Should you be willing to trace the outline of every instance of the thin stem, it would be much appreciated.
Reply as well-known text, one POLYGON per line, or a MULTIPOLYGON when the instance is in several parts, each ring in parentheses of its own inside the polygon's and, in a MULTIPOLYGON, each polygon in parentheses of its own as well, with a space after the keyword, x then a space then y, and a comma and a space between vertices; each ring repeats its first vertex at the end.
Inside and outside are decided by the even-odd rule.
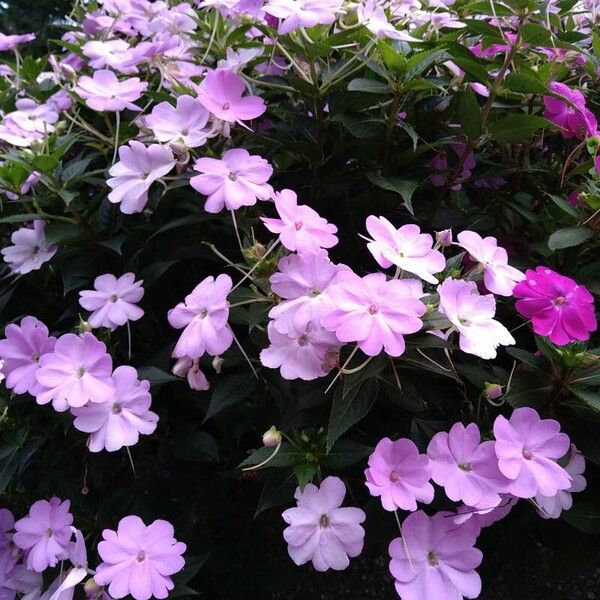
POLYGON ((353 374, 360 371, 361 370, 371 361, 373 357, 368 357, 365 361, 358 366, 351 369, 343 369, 341 370, 343 374, 347 375, 349 374, 353 374))
POLYGON ((417 352, 421 355, 429 362, 442 370, 446 372, 451 372, 451 369, 446 368, 425 354, 424 352, 417 348, 417 352))
POLYGON ((137 477, 135 467, 130 449, 127 445, 125 448, 125 449, 128 456, 129 460, 132 470, 135 479, 137 477))
POLYGON ((204 64, 205 60, 209 53, 213 43, 216 36, 218 26, 219 18, 219 14, 218 10, 214 10, 214 15, 215 15, 212 29, 211 34, 208 45, 204 54, 200 61, 200 64, 204 64))
POLYGON ((277 246, 280 241, 279 236, 272 245, 267 249, 265 253, 260 259, 245 275, 232 289, 232 292, 243 283, 258 267, 277 246))
POLYGON ((232 330, 230 329, 231 332, 234 340, 240 351, 249 365, 256 379, 259 379, 258 375, 251 361, 240 342, 239 341, 232 330))
POLYGON ((114 151, 112 161, 113 166, 116 161, 119 144, 120 128, 120 112, 116 111, 115 137, 114 140, 114 151))
POLYGON ((248 467, 242 469, 242 471, 249 471, 258 469, 269 463, 272 459, 276 456, 280 449, 282 444, 281 440, 277 445, 272 453, 264 460, 260 463, 256 465, 248 467))
POLYGON ((239 271, 242 275, 246 275, 246 271, 245 271, 240 267, 234 263, 218 250, 214 244, 206 243, 208 242, 202 242, 209 247, 209 249, 225 262, 227 265, 232 267, 239 271))
POLYGON ((405 537, 403 533, 401 524, 396 510, 394 510, 394 513, 399 530, 401 539, 404 547, 405 553, 409 562, 412 571, 414 571, 414 567, 412 561, 408 547, 405 537))
POLYGON ((231 214, 235 232, 238 243, 242 257, 243 255, 243 246, 239 231, 235 214, 235 210, 230 210, 231 214))
POLYGON ((131 361, 132 355, 132 342, 131 329, 129 320, 127 320, 126 324, 128 340, 128 357, 129 361, 131 361))
POLYGON ((324 394, 327 394, 328 392, 334 384, 344 371, 347 366, 355 354, 358 350, 358 346, 355 346, 351 353, 345 362, 339 370, 334 378, 325 390, 324 394))
POLYGON ((253 299, 242 301, 232 304, 228 305, 230 309, 237 307, 255 303, 258 302, 271 302, 273 301, 268 298, 253 298, 253 299))
POLYGON ((15 46, 14 50, 15 60, 16 61, 15 66, 15 79, 14 81, 16 90, 19 90, 21 85, 20 76, 21 62, 21 58, 19 50, 15 46))

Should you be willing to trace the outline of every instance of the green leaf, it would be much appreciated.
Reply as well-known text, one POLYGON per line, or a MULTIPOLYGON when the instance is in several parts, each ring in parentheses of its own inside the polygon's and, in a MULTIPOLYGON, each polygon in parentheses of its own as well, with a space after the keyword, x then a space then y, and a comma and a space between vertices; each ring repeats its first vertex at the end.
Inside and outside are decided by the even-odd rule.
POLYGON ((54 170, 58 164, 59 159, 52 155, 37 155, 32 159, 31 163, 35 170, 44 173, 48 173, 54 170))
POLYGON ((254 517, 255 518, 265 510, 280 505, 289 504, 293 496, 296 485, 296 479, 293 472, 286 470, 275 470, 267 480, 263 488, 254 517))
POLYGON ((561 197, 551 194, 546 194, 555 204, 565 212, 571 216, 575 218, 579 218, 581 216, 581 212, 575 207, 570 205, 568 201, 561 197))
POLYGON ((548 240, 548 246, 550 250, 554 251, 580 245, 593 236, 593 231, 584 227, 569 227, 567 228, 559 229, 550 236, 548 240))
POLYGON ((546 119, 535 115, 521 114, 517 114, 504 117, 494 122, 490 128, 490 132, 494 137, 503 142, 512 143, 520 143, 528 141, 535 132, 542 128, 551 125, 546 119))
POLYGON ((410 213, 414 215, 414 211, 411 200, 414 192, 420 184, 411 180, 407 180, 396 177, 385 177, 375 173, 368 173, 367 176, 370 182, 378 187, 400 194, 403 199, 407 209, 410 213))
POLYGON ((600 57, 600 36, 597 32, 593 32, 592 37, 592 44, 594 53, 596 57, 600 57))
POLYGON ((11 215, 4 217, 0 218, 0 223, 17 223, 30 221, 43 218, 36 214, 26 213, 22 213, 24 214, 19 214, 11 215))
POLYGON ((324 459, 324 463, 327 469, 335 470, 351 466, 362 460, 372 452, 372 448, 350 440, 340 439, 333 447, 324 459))
POLYGON ((313 478, 317 472, 317 467, 316 463, 304 462, 299 464, 294 467, 294 471, 299 487, 303 490, 306 485, 311 482, 313 478))
POLYGON ((168 382, 177 381, 181 381, 179 378, 154 366, 145 366, 138 369, 138 377, 140 380, 145 379, 150 382, 151 386, 160 385, 168 382))
POLYGON ((391 90, 386 83, 375 80, 363 78, 356 78, 349 82, 347 89, 352 92, 363 92, 376 94, 380 95, 391 94, 391 90))
POLYGON ((588 534, 600 534, 600 509, 596 503, 576 501, 571 509, 562 513, 563 519, 574 527, 588 534))
POLYGON ((504 87, 512 91, 521 93, 544 94, 548 92, 547 87, 537 78, 531 75, 519 72, 515 72, 508 75, 504 82, 504 87))
POLYGON ((482 132, 482 124, 481 109, 474 93, 470 88, 468 88, 458 96, 457 111, 458 120, 461 125, 464 132, 469 139, 473 140, 477 140, 480 136, 482 132))
POLYGON ((434 64, 441 63, 450 58, 448 53, 442 49, 437 49, 435 50, 429 50, 417 53, 410 57, 407 63, 406 79, 409 80, 421 74, 434 64))
POLYGON ((406 57, 402 54, 394 49, 389 40, 379 40, 378 44, 378 48, 381 54, 382 60, 387 68, 398 73, 404 72, 406 65, 406 57))
POLYGON ((573 386, 569 388, 572 393, 588 407, 595 411, 600 413, 600 393, 593 392, 589 390, 580 388, 576 386, 573 386))
POLYGON ((50 245, 78 237, 80 233, 79 225, 75 223, 55 222, 51 222, 45 225, 45 239, 47 244, 50 245))
POLYGON ((366 116, 350 114, 339 114, 332 117, 331 121, 335 122, 339 122, 356 138, 369 138, 382 137, 384 129, 383 123, 380 119, 368 118, 364 118, 366 116))
POLYGON ((552 46, 552 38, 551 33, 547 28, 535 23, 526 23, 522 28, 522 40, 525 42, 535 46, 552 46))
MULTIPOLYGON (((264 467, 281 467, 292 466, 304 460, 305 454, 297 451, 293 445, 283 441, 278 452, 264 467)), ((241 468, 258 465, 273 455, 275 448, 271 447, 261 447, 253 453, 240 464, 238 468, 241 468)))
POLYGON ((225 409, 240 402, 253 393, 256 388, 256 379, 253 373, 239 373, 226 378, 220 381, 213 391, 207 413, 203 421, 204 423, 209 419, 225 409))
POLYGON ((545 372, 545 362, 542 358, 537 357, 532 353, 517 348, 511 347, 507 347, 506 352, 511 356, 517 359, 523 363, 543 373, 545 372))

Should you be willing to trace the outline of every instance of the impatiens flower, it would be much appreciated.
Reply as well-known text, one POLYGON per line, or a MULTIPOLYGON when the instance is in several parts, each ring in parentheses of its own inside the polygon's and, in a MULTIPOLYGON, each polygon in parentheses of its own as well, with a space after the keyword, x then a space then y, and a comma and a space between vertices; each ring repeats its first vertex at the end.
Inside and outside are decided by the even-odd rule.
POLYGON ((208 73, 202 83, 197 90, 199 102, 217 118, 229 123, 239 123, 257 118, 266 111, 266 106, 262 98, 255 96, 241 96, 247 87, 242 78, 228 69, 217 69, 208 73))
POLYGON ((511 345, 516 342, 509 331, 499 322, 493 319, 496 308, 496 303, 493 295, 479 295, 476 282, 459 280, 448 278, 438 288, 440 299, 439 309, 453 325, 452 329, 459 332, 459 346, 462 351, 487 359, 492 359, 496 357, 496 348, 500 345, 511 345))
POLYGON ((431 462, 432 478, 437 484, 443 487, 449 499, 453 501, 461 501, 473 508, 490 509, 500 504, 501 500, 500 492, 504 490, 508 482, 499 471, 493 441, 481 442, 479 427, 474 422, 466 426, 459 422, 454 424, 449 432, 438 432, 429 443, 427 454, 431 462))
POLYGON ((497 417, 494 424, 495 448, 499 468, 503 475, 511 480, 507 491, 516 497, 525 498, 532 498, 539 493, 545 496, 554 496, 559 490, 568 490, 572 484, 572 479, 568 472, 556 462, 568 452, 570 445, 569 437, 560 431, 560 424, 554 419, 542 419, 534 409, 528 407, 516 408, 508 421, 503 415, 497 417))
POLYGON ((63 502, 54 496, 50 501, 42 500, 35 502, 31 507, 28 515, 15 523, 15 532, 13 539, 16 546, 27 551, 26 563, 28 568, 39 573, 50 567, 54 567, 61 560, 68 558, 69 543, 72 535, 71 525, 73 521, 73 517, 69 510, 71 503, 67 500, 63 502))
POLYGON ((329 371, 326 359, 329 351, 340 346, 334 333, 324 329, 316 323, 310 322, 301 330, 291 329, 288 334, 279 333, 274 322, 270 322, 268 326, 268 334, 270 345, 261 351, 260 356, 261 363, 265 366, 271 368, 280 368, 281 377, 288 380, 300 379, 305 380, 312 380, 326 375, 329 371))
POLYGON ((120 111, 127 109, 134 111, 142 110, 134 102, 139 99, 148 87, 148 83, 142 81, 136 77, 120 81, 112 70, 99 70, 94 72, 93 77, 82 76, 79 80, 74 92, 84 99, 88 107, 94 110, 102 112, 107 111, 120 111))
POLYGON ((63 335, 57 340, 53 351, 42 356, 39 361, 39 367, 36 373, 36 379, 41 388, 36 397, 36 402, 41 405, 51 401, 55 410, 62 412, 71 407, 80 407, 89 402, 100 403, 110 401, 114 394, 114 387, 111 380, 112 368, 112 358, 106 351, 106 345, 89 332, 85 332, 80 336, 70 333, 63 335))
POLYGON ((280 218, 260 217, 267 229, 273 233, 279 234, 281 242, 288 250, 300 252, 316 252, 321 248, 331 248, 337 244, 338 239, 335 235, 337 227, 329 223, 310 207, 297 204, 297 194, 291 190, 285 189, 280 192, 274 194, 275 206, 280 218))
POLYGON ((118 450, 123 447, 135 445, 139 439, 139 434, 149 435, 155 431, 159 416, 149 410, 151 404, 150 385, 147 380, 138 381, 136 369, 130 366, 120 366, 113 372, 112 379, 114 387, 114 397, 108 401, 101 403, 90 403, 79 408, 75 408, 71 410, 75 417, 74 424, 75 428, 83 432, 90 433, 88 445, 91 452, 98 452, 104 449, 110 452, 118 450))
POLYGON ((0 340, 0 358, 3 362, 1 369, 2 374, 6 377, 5 386, 18 394, 30 393, 35 396, 40 387, 35 376, 39 366, 39 360, 42 355, 53 351, 57 339, 49 335, 48 328, 40 321, 32 316, 25 316, 19 324, 8 324, 5 330, 5 339, 0 340))
POLYGON ((457 235, 458 244, 467 251, 473 260, 481 264, 483 268, 484 286, 492 293, 505 296, 510 296, 516 283, 525 279, 524 274, 508 264, 508 256, 505 249, 497 246, 497 239, 491 236, 484 238, 472 231, 463 231, 457 235))
POLYGON ((357 12, 358 22, 365 27, 378 38, 387 38, 396 40, 415 41, 415 39, 406 32, 398 31, 388 19, 380 0, 366 0, 358 5, 357 12))
POLYGON ((287 333, 293 331, 304 331, 309 322, 320 323, 323 317, 335 307, 326 292, 328 288, 335 280, 338 273, 349 269, 344 265, 337 265, 331 262, 325 249, 315 253, 294 254, 282 257, 278 263, 278 271, 270 277, 271 290, 285 300, 271 309, 268 316, 274 320, 273 325, 279 333, 287 333))
MULTIPOLYGON (((433 186, 440 187, 450 184, 450 190, 457 191, 462 188, 462 184, 470 178, 476 165, 476 161, 472 151, 467 148, 466 144, 462 143, 453 143, 447 151, 438 153, 428 164, 438 172, 429 177, 433 186), (452 153, 451 160, 457 161, 462 160, 462 168, 460 173, 454 176, 452 182, 447 179, 450 172, 448 161, 448 155, 451 149, 452 153), (467 153, 465 159, 461 158, 467 153)), ((429 15, 434 13, 426 13, 429 15)))
POLYGON ((278 29, 278 34, 287 34, 296 30, 302 27, 307 28, 312 27, 318 24, 329 25, 335 22, 338 14, 341 10, 341 4, 340 0, 269 0, 262 8, 267 14, 281 20, 278 29))
POLYGON ((194 165, 194 170, 201 174, 190 178, 190 185, 198 192, 208 196, 203 209, 210 213, 217 213, 224 209, 235 210, 243 206, 251 206, 256 204, 257 199, 266 200, 273 195, 273 188, 267 183, 273 172, 272 166, 263 158, 257 155, 250 155, 247 150, 239 148, 226 151, 221 160, 205 157, 198 159, 194 165))
POLYGON ((413 511, 417 510, 417 502, 422 502, 428 504, 434 499, 434 489, 430 482, 431 468, 427 455, 420 454, 415 444, 410 440, 405 438, 394 441, 384 437, 378 444, 368 460, 369 467, 365 470, 366 484, 372 496, 380 497, 384 510, 393 511, 397 509, 413 511))
POLYGON ((42 265, 50 260, 57 253, 57 246, 53 245, 47 245, 45 238, 45 222, 42 220, 33 220, 33 228, 27 227, 23 227, 15 231, 11 236, 12 246, 7 246, 1 250, 4 260, 10 267, 12 273, 22 275, 41 268, 42 265))
POLYGON ((156 520, 147 527, 138 516, 127 516, 120 520, 117 531, 106 529, 102 532, 103 540, 98 545, 98 552, 103 562, 97 567, 94 579, 97 584, 102 586, 107 585, 110 598, 121 599, 130 594, 135 600, 147 600, 151 598, 166 599, 175 586, 170 576, 184 569, 185 560, 181 555, 186 551, 186 544, 175 540, 173 526, 165 520, 156 520))
POLYGON ((85 310, 93 311, 87 320, 92 327, 106 327, 113 330, 129 321, 135 321, 143 317, 144 311, 136 305, 144 296, 143 281, 135 281, 134 273, 127 273, 118 278, 111 274, 105 274, 97 277, 94 282, 94 290, 87 290, 80 292, 80 304, 85 310))
POLYGON ((518 312, 527 318, 531 319, 534 331, 539 335, 549 337, 550 341, 558 345, 564 345, 577 340, 584 341, 589 339, 590 333, 598 329, 594 306, 594 298, 587 288, 578 284, 573 280, 540 265, 535 270, 526 270, 526 279, 518 284, 513 291, 514 297, 519 298, 515 305, 518 312))
POLYGON ((324 317, 323 324, 325 328, 335 332, 339 342, 357 342, 358 347, 368 356, 376 356, 383 350, 391 356, 400 356, 406 348, 403 335, 419 331, 422 327, 421 317, 426 313, 426 307, 414 294, 414 287, 405 280, 395 279, 388 281, 383 273, 373 273, 361 278, 351 271, 343 271, 337 275, 337 282, 327 290, 336 308, 324 317))
POLYGON ((172 369, 172 374, 178 377, 186 377, 190 389, 198 391, 205 391, 209 389, 210 385, 204 373, 200 368, 199 363, 199 359, 192 359, 188 357, 184 357, 178 359, 172 369))
POLYGON ((535 497, 534 501, 538 509, 540 516, 547 519, 555 519, 559 517, 563 510, 567 510, 571 509, 573 502, 572 493, 580 492, 584 490, 587 484, 586 480, 583 476, 585 469, 585 460, 583 456, 574 445, 572 445, 570 458, 564 469, 570 475, 572 480, 571 485, 567 490, 560 490, 553 496, 545 496, 539 493, 535 497))
POLYGON ((490 526, 506 517, 519 500, 509 494, 501 494, 501 500, 499 505, 493 508, 484 508, 478 509, 470 506, 462 505, 458 507, 457 514, 453 519, 454 523, 459 525, 468 521, 474 521, 476 524, 475 530, 479 530, 490 526))
POLYGON ((323 572, 329 569, 344 570, 349 566, 349 557, 357 557, 363 549, 365 531, 360 523, 364 522, 366 515, 361 509, 353 507, 340 508, 346 493, 345 484, 337 477, 330 476, 324 479, 319 488, 311 483, 307 484, 303 491, 298 487, 294 495, 298 506, 284 511, 282 517, 289 525, 283 532, 284 538, 288 545, 288 552, 295 564, 301 565, 311 561, 315 570, 323 572))
POLYGON ((184 329, 173 351, 173 356, 177 358, 188 357, 193 359, 199 358, 206 352, 212 356, 220 355, 229 348, 233 340, 233 335, 227 323, 229 312, 229 305, 227 297, 232 287, 232 281, 229 275, 221 274, 216 279, 211 276, 206 278, 180 303, 168 312, 168 320, 172 327, 179 329, 184 329))
POLYGON ((549 84, 549 89, 564 100, 551 96, 543 96, 545 110, 543 116, 561 129, 562 136, 567 139, 574 137, 581 139, 596 135, 597 123, 594 115, 586 106, 585 96, 578 90, 572 89, 562 83, 554 81, 549 84))
POLYGON ((96 70, 109 67, 124 73, 132 73, 136 71, 135 67, 127 66, 130 58, 127 52, 131 47, 126 41, 119 39, 99 41, 93 40, 85 43, 82 48, 83 54, 90 59, 89 66, 96 70))
POLYGON ((32 33, 16 35, 7 35, 0 32, 0 51, 14 50, 18 45, 32 41, 36 38, 36 34, 32 33))
POLYGON ((203 145, 213 134, 212 128, 208 126, 208 122, 210 114, 197 99, 187 95, 177 97, 176 107, 168 102, 161 102, 154 107, 150 115, 145 118, 145 125, 152 130, 157 140, 162 143, 173 142, 180 142, 190 149, 203 145))
POLYGON ((119 151, 119 161, 110 168, 109 173, 112 177, 106 181, 112 190, 108 196, 109 201, 113 203, 120 203, 120 211, 126 214, 141 212, 148 202, 148 191, 153 182, 167 174, 176 165, 176 160, 171 150, 159 144, 153 144, 147 147, 139 141, 131 140, 128 145, 120 146, 119 151))
POLYGON ((474 548, 475 539, 470 527, 457 527, 446 515, 439 513, 430 518, 424 512, 419 511, 407 516, 402 525, 402 538, 396 538, 390 543, 389 552, 391 557, 390 571, 395 580, 395 587, 402 600, 460 600, 464 597, 471 599, 477 598, 481 592, 481 580, 475 569, 480 565, 483 555, 478 549, 474 548))
POLYGON ((369 250, 379 265, 384 268, 395 265, 401 269, 416 275, 424 280, 434 284, 439 283, 432 273, 438 273, 444 270, 446 262, 442 253, 433 249, 433 238, 428 234, 421 234, 420 228, 413 224, 408 224, 397 229, 384 217, 369 216, 366 221, 366 228, 372 238, 367 245, 369 250))

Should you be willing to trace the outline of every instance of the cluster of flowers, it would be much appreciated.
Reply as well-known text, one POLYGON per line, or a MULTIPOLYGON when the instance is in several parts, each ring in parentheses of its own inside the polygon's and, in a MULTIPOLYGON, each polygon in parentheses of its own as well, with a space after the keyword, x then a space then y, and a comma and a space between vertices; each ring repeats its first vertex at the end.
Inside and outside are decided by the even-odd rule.
MULTIPOLYGON (((410 439, 382 439, 369 458, 365 474, 367 487, 372 496, 380 497, 383 508, 388 511, 411 511, 399 527, 401 535, 389 545, 390 567, 398 594, 405 600, 438 600, 448 598, 477 598, 481 591, 481 581, 476 570, 484 556, 474 545, 482 529, 505 517, 520 498, 529 500, 543 518, 554 519, 572 506, 572 493, 585 489, 585 461, 554 419, 542 419, 532 408, 518 408, 509 419, 498 415, 493 427, 495 440, 482 441, 478 425, 457 423, 447 432, 439 432, 432 439, 424 455, 410 439), (450 501, 460 503, 454 511, 443 511, 429 517, 416 503, 430 504, 435 496, 432 481, 442 488, 450 501)), ((311 484, 296 492, 297 507, 284 511, 283 518, 289 525, 284 532, 290 556, 298 566, 310 561, 318 571, 346 569, 350 557, 358 557, 363 547, 365 513, 357 508, 341 508, 346 489, 338 477, 327 477, 319 488, 311 484)))
POLYGON ((83 587, 88 600, 101 600, 119 599, 130 595, 136 600, 148 600, 153 597, 161 599, 167 598, 174 585, 171 575, 178 573, 184 566, 185 544, 175 539, 173 526, 165 520, 156 520, 148 526, 137 516, 131 515, 121 519, 116 530, 105 529, 97 548, 102 561, 95 570, 89 569, 85 542, 81 531, 73 526, 73 516, 70 512, 70 502, 53 497, 49 500, 40 500, 32 504, 28 515, 16 521, 8 509, 0 509, 0 593, 3 599, 14 600, 17 593, 26 594, 27 600, 72 600, 76 586, 88 578, 83 587), (46 570, 60 565, 60 573, 45 591, 42 575, 46 570), (106 593, 103 586, 108 586, 106 593))

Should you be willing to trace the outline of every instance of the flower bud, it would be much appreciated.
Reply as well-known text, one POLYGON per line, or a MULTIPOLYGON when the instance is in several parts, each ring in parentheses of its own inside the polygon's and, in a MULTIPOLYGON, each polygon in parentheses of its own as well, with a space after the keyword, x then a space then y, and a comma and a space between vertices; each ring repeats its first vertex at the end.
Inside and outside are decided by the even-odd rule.
POLYGON ((340 347, 336 346, 331 346, 333 347, 328 348, 326 352, 322 366, 323 370, 328 373, 333 369, 338 368, 339 366, 340 347))
POLYGON ((80 316, 80 318, 78 326, 80 333, 87 332, 91 332, 93 331, 93 327, 86 321, 80 316))
POLYGON ((32 150, 35 154, 40 152, 44 149, 44 145, 45 143, 43 139, 33 139, 30 145, 31 152, 32 150))
POLYGON ((193 360, 188 357, 182 357, 184 358, 179 358, 175 364, 172 368, 171 373, 176 376, 182 378, 186 376, 193 364, 193 360))
POLYGON ((503 395, 502 386, 495 383, 485 382, 483 391, 484 397, 490 400, 496 400, 503 395))
POLYGON ((84 585, 84 589, 87 599, 91 600, 100 596, 104 588, 95 582, 94 578, 90 578, 90 579, 86 581, 84 585))
POLYGON ((187 380, 189 385, 192 390, 200 391, 204 391, 209 389, 209 383, 206 377, 200 368, 197 359, 187 373, 187 380))
POLYGON ((213 358, 212 365, 213 369, 215 370, 216 374, 220 374, 224 360, 221 356, 216 356, 213 358))
POLYGON ((451 245, 453 240, 452 229, 447 229, 437 232, 436 233, 436 241, 439 246, 443 247, 447 247, 451 245))
POLYGON ((266 447, 274 447, 278 445, 282 440, 282 436, 281 431, 280 433, 274 425, 269 430, 264 433, 262 437, 263 445, 266 447))

